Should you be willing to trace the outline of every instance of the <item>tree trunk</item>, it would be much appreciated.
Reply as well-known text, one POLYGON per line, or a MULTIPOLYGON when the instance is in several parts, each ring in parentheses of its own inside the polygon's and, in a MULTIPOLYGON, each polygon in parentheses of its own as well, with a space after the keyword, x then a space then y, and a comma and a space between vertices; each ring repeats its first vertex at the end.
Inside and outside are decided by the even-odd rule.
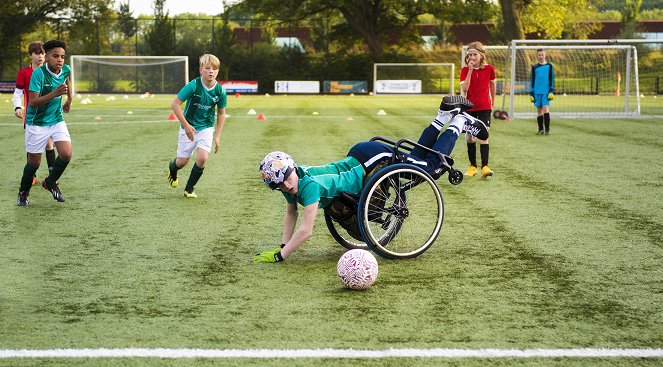
POLYGON ((500 3, 504 22, 503 33, 504 40, 508 42, 514 39, 524 39, 525 37, 520 17, 520 13, 519 0, 500 0, 500 3))
POLYGON ((381 11, 380 5, 378 0, 377 4, 371 3, 363 3, 359 10, 342 6, 338 8, 351 29, 357 32, 365 41, 369 51, 375 60, 380 60, 384 54, 383 47, 383 43, 384 39, 383 35, 379 34, 377 22, 381 11))

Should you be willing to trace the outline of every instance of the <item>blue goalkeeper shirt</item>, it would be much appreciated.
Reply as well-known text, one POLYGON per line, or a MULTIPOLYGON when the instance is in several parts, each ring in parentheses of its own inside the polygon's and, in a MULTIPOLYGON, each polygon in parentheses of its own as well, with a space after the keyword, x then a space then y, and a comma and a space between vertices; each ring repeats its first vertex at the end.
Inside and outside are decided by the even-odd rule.
POLYGON ((554 68, 552 63, 548 62, 544 64, 537 63, 532 65, 531 73, 530 78, 530 91, 534 93, 531 94, 541 94, 546 95, 554 90, 554 68))

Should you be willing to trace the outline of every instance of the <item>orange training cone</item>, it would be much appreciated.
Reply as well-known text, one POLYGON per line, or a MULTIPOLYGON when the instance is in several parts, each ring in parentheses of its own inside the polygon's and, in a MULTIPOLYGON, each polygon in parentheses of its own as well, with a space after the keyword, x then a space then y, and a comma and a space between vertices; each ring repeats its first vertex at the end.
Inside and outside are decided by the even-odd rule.
POLYGON ((240 93, 238 92, 236 92, 235 95, 236 98, 239 98, 240 97, 240 93))
POLYGON ((177 120, 177 117, 172 113, 171 113, 168 118, 168 120, 177 120))
POLYGON ((267 120, 267 119, 261 112, 257 117, 256 121, 257 120, 267 120))

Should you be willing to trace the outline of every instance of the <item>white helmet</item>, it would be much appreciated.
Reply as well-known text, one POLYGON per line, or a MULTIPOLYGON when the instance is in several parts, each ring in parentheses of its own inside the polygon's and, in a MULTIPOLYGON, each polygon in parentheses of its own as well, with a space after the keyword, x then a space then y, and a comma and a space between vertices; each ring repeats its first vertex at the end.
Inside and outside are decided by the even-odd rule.
POLYGON ((278 151, 268 153, 260 164, 259 172, 265 184, 273 190, 278 188, 279 184, 283 183, 289 176, 296 167, 294 160, 286 153, 278 151))

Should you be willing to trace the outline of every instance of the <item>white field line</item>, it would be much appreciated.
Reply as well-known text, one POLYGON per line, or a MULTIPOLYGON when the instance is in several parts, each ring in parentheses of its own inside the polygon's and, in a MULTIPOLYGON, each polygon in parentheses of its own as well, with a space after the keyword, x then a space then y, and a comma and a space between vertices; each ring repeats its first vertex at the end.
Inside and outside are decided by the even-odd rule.
POLYGON ((39 350, 24 349, 18 350, 0 350, 0 359, 17 358, 166 358, 170 359, 203 358, 215 359, 228 358, 281 359, 310 358, 327 358, 348 359, 371 358, 663 358, 663 349, 619 349, 597 348, 557 349, 410 349, 363 350, 345 349, 229 349, 181 349, 159 348, 154 349, 140 348, 112 349, 100 348, 102 349, 61 349, 39 350))

